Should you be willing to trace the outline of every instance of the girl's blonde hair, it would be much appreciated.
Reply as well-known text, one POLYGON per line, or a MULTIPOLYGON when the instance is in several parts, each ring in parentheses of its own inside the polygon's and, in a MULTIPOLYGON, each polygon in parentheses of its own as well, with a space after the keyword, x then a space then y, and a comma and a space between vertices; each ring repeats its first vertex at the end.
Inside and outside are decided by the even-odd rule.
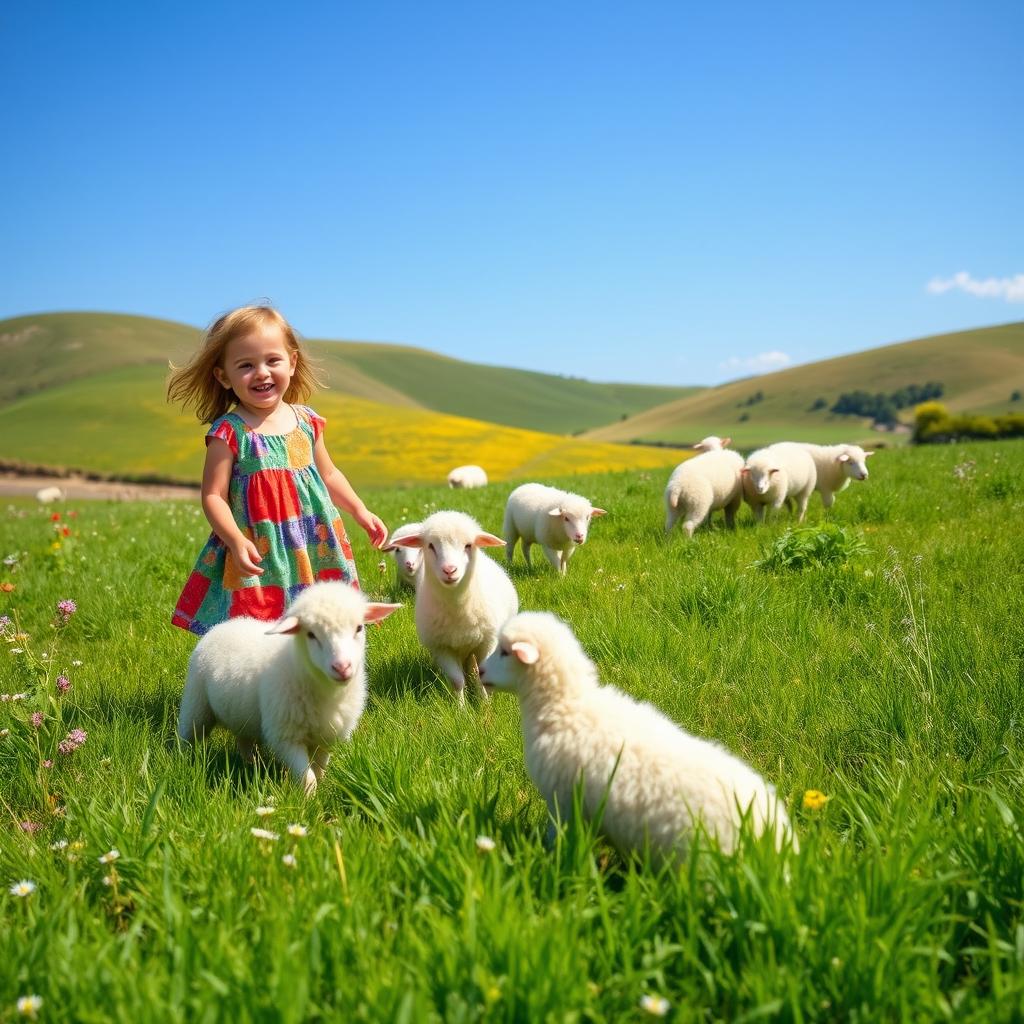
POLYGON ((273 325, 280 330, 288 348, 296 357, 295 371, 284 397, 285 402, 304 402, 315 389, 323 385, 317 374, 317 370, 301 346, 296 332, 282 315, 270 305, 251 305, 238 308, 219 317, 209 328, 198 351, 184 367, 169 364, 171 372, 167 384, 167 400, 182 404, 184 408, 194 407, 199 421, 211 423, 231 409, 238 401, 232 389, 223 387, 214 376, 214 367, 222 367, 227 345, 233 340, 273 325))

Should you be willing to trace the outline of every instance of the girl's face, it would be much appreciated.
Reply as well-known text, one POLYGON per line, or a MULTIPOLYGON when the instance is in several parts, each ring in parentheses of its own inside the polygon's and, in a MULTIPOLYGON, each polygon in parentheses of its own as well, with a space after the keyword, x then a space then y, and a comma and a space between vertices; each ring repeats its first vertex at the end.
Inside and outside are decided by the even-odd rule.
POLYGON ((214 369, 214 374, 219 383, 226 388, 231 388, 243 406, 251 410, 271 411, 282 402, 295 372, 297 353, 289 348, 283 335, 277 328, 270 328, 234 339, 226 345, 222 365, 214 369))

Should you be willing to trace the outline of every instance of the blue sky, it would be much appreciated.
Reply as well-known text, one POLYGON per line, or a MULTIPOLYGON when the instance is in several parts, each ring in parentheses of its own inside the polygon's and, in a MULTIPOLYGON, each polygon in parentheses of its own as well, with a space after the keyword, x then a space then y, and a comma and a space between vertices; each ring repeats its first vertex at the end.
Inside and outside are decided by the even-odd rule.
POLYGON ((705 383, 941 331, 1024 319, 1024 76, 1018 43, 1024 36, 1024 4, 820 4, 299 4, 57 4, 44 2, 2 7, 0 101, 5 157, 0 163, 0 317, 59 309, 116 310, 204 324, 228 307, 269 296, 305 335, 406 342, 465 358, 608 380, 705 383))

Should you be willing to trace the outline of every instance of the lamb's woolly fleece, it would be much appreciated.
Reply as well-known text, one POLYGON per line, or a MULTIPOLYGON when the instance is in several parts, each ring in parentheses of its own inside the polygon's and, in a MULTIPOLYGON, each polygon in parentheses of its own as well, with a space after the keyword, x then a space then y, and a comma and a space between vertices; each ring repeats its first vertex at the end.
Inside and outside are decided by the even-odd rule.
POLYGON ((698 818, 726 851, 734 848, 742 814, 749 811, 754 832, 774 831, 778 847, 790 828, 786 812, 769 784, 752 768, 716 744, 688 734, 652 705, 638 702, 612 686, 601 686, 596 670, 569 627, 548 612, 518 614, 502 627, 498 650, 484 663, 482 677, 486 685, 515 691, 520 698, 527 770, 554 814, 571 814, 574 783, 582 778, 584 812, 592 818, 606 799, 600 828, 619 850, 640 850, 647 842, 658 859, 670 859, 685 851, 698 818), (513 646, 526 642, 540 655, 532 665, 521 662, 513 646))
POLYGON ((800 447, 807 449, 815 464, 817 477, 815 489, 821 493, 824 508, 830 508, 834 501, 834 495, 847 487, 851 479, 866 480, 869 474, 865 460, 874 452, 867 452, 859 446, 850 444, 841 444, 826 446, 809 443, 800 443, 800 447))
POLYGON ((606 514, 603 509, 594 508, 589 500, 579 495, 536 483, 528 483, 517 487, 510 495, 505 509, 503 533, 507 545, 506 554, 508 562, 512 562, 516 543, 521 539, 526 562, 530 566, 530 548, 535 543, 539 543, 553 568, 563 575, 577 546, 585 543, 592 517, 606 514))
POLYGON ((449 472, 447 479, 448 486, 452 488, 475 488, 487 485, 488 479, 485 471, 480 466, 471 464, 458 467, 449 472))
POLYGON ((396 577, 398 582, 414 589, 417 585, 421 572, 423 558, 421 549, 400 546, 396 543, 397 539, 415 535, 419 530, 421 523, 407 523, 395 529, 387 543, 382 550, 391 553, 396 566, 396 577))
POLYGON ((803 521, 808 503, 816 481, 816 469, 813 459, 802 445, 790 442, 781 442, 754 452, 747 458, 742 477, 743 495, 758 522, 764 521, 766 506, 776 510, 784 503, 796 502, 798 522, 803 521))
POLYGON ((485 532, 477 521, 462 512, 443 510, 430 515, 421 525, 418 537, 401 539, 399 543, 419 547, 424 551, 422 577, 416 591, 415 615, 418 636, 449 680, 456 694, 462 699, 467 675, 471 673, 474 659, 480 664, 495 647, 499 626, 518 611, 518 595, 509 577, 497 563, 479 551, 480 546, 502 546, 504 541, 485 532), (456 584, 445 583, 443 568, 447 565, 457 568, 456 584))
POLYGON ((666 532, 670 532, 677 520, 682 519, 688 537, 716 509, 724 509, 726 522, 729 527, 734 526, 736 512, 742 502, 741 472, 744 464, 743 457, 734 451, 718 450, 704 453, 682 463, 672 472, 665 490, 666 520, 666 532))
POLYGON ((323 582, 305 589, 288 608, 285 618, 276 624, 249 618, 234 618, 217 625, 200 639, 190 658, 177 731, 184 742, 200 739, 217 724, 236 735, 243 757, 251 756, 253 743, 263 743, 303 784, 307 793, 313 791, 329 760, 329 748, 339 740, 348 740, 366 703, 365 622, 379 620, 400 606, 371 604, 358 590, 342 582, 323 582), (267 632, 275 628, 295 629, 294 636, 267 632), (332 666, 339 666, 346 679, 332 666))

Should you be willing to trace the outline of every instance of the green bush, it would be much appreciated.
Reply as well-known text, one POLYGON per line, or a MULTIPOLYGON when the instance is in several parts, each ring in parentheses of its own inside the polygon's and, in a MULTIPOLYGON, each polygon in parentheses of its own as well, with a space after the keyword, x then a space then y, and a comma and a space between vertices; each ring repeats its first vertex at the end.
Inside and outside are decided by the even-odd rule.
POLYGON ((846 564, 853 556, 865 553, 867 548, 858 532, 832 524, 790 529, 762 550, 762 557, 753 563, 754 567, 767 571, 800 571, 809 567, 826 567, 846 564))

